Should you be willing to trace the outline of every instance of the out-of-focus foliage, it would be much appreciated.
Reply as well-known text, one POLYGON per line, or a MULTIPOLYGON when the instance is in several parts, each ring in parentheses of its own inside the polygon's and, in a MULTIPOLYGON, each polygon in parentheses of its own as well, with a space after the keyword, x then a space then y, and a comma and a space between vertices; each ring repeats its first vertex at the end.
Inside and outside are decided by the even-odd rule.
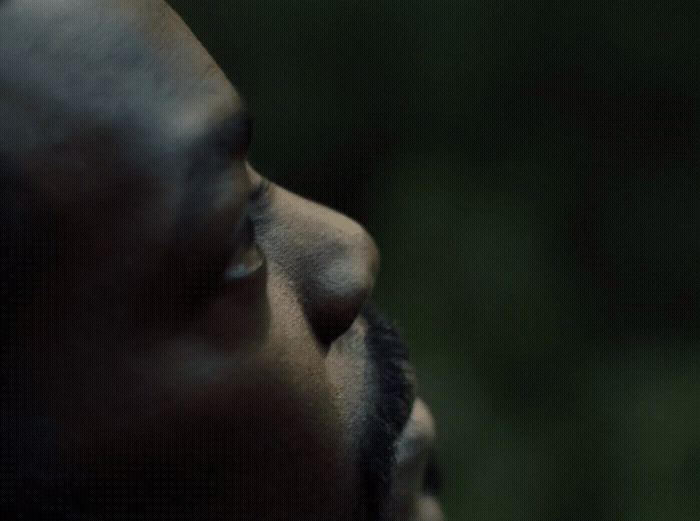
POLYGON ((629 519, 700 520, 700 118, 700 27, 696 2, 545 2, 452 0, 389 2, 384 0, 205 2, 172 1, 248 101, 256 126, 251 162, 271 179, 342 210, 363 222, 381 245, 383 264, 374 299, 393 316, 410 345, 423 396, 433 409, 439 428, 439 451, 445 471, 444 506, 449 519, 629 519))

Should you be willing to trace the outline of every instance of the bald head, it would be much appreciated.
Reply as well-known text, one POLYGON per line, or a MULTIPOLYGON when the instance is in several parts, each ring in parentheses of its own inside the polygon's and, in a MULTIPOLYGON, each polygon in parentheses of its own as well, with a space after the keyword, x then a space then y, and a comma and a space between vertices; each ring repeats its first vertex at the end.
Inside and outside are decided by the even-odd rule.
POLYGON ((60 0, 49 2, 38 0, 5 0, 0 5, 0 45, 3 50, 3 59, 0 63, 1 109, 17 118, 0 122, 3 133, 11 129, 14 140, 1 143, 17 149, 29 149, 48 140, 67 140, 72 130, 100 127, 128 136, 137 131, 141 137, 154 138, 154 128, 163 127, 157 134, 168 153, 178 143, 171 142, 207 123, 200 120, 212 116, 212 108, 228 109, 235 101, 230 83, 182 21, 165 3, 158 0, 131 2, 103 0, 60 0))
MULTIPOLYGON (((360 316, 378 270, 378 252, 372 239, 357 222, 266 181, 245 159, 252 126, 242 99, 179 17, 160 0, 0 0, 0 257, 5 323, 0 397, 2 490, 0 517, 176 517, 214 519, 376 519, 393 512, 390 495, 412 502, 421 476, 396 482, 412 484, 410 491, 392 491, 396 443, 423 448, 416 425, 399 437, 412 409, 412 388, 406 374, 405 348, 388 324, 370 312, 360 316), (49 511, 42 510, 49 495, 58 501, 49 511)), ((416 422, 429 426, 424 413, 416 422)))
POLYGON ((6 176, 25 193, 30 205, 47 208, 57 226, 65 218, 71 230, 63 242, 69 258, 90 262, 83 247, 88 243, 97 263, 108 262, 116 281, 120 279, 115 270, 142 270, 170 253, 165 243, 175 237, 186 239, 207 226, 221 236, 240 212, 251 183, 245 175, 231 175, 230 168, 243 169, 242 162, 231 163, 232 151, 249 142, 243 103, 225 76, 177 14, 161 0, 126 1, 96 0, 6 0, 0 3, 0 47, 4 51, 0 67, 0 151, 6 176), (134 226, 121 232, 123 241, 106 244, 103 228, 116 218, 134 226), (145 244, 163 246, 146 260, 137 253, 147 251, 145 244), (127 255, 119 267, 117 251, 127 255), (96 217, 94 204, 103 207, 96 217))
MULTIPOLYGON (((35 0, 7 0, 0 3, 0 47, 4 52, 0 64, 0 132, 3 136, 0 152, 25 174, 25 181, 56 201, 79 197, 83 190, 93 189, 98 182, 129 178, 134 173, 151 175, 150 182, 163 182, 163 173, 183 179, 194 161, 195 147, 215 146, 219 136, 211 136, 218 125, 242 110, 242 102, 225 76, 175 12, 160 0, 144 0, 139 2, 79 0, 47 1, 35 0), (35 173, 37 156, 51 155, 55 171, 49 176, 35 173)), ((174 192, 170 196, 175 199, 183 194, 174 192)), ((178 204, 173 199, 160 204, 178 204)), ((213 150, 209 155, 227 153, 213 150)))

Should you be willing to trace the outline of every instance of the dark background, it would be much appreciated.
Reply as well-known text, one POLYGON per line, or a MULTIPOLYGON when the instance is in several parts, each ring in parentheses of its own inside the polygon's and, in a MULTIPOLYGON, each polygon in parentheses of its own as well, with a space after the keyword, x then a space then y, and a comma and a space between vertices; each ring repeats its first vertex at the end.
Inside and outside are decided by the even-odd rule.
POLYGON ((250 162, 270 179, 341 210, 365 224, 382 250, 382 268, 373 299, 393 317, 410 345, 422 395, 433 409, 439 429, 439 453, 445 470, 444 507, 449 520, 700 519, 700 108, 700 12, 696 1, 632 2, 405 0, 199 2, 171 1, 247 100, 256 122, 250 162))

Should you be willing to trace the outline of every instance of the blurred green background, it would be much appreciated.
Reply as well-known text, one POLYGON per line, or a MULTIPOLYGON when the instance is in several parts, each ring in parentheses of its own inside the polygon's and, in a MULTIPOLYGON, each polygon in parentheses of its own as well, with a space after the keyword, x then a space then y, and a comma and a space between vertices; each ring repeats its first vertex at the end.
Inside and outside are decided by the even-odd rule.
POLYGON ((697 2, 561 1, 497 1, 275 0, 198 2, 172 1, 248 102, 256 123, 250 162, 272 180, 343 211, 362 222, 375 237, 382 252, 382 268, 373 299, 393 317, 409 343, 422 394, 437 418, 445 482, 442 499, 448 519, 513 520, 599 519, 700 520, 700 22, 697 2))

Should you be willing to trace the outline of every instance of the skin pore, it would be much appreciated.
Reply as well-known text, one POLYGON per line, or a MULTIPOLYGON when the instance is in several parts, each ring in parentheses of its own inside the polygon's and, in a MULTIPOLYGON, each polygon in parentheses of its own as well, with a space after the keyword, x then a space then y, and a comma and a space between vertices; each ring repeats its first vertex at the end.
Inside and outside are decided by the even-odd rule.
MULTIPOLYGON (((74 519, 148 518, 259 519, 374 519, 417 511, 421 490, 394 506, 395 447, 419 439, 422 454, 432 441, 432 420, 421 420, 408 441, 400 436, 414 404, 404 345, 387 322, 370 310, 362 311, 379 268, 377 246, 361 226, 345 216, 293 194, 261 177, 245 159, 251 131, 248 111, 231 84, 180 18, 162 1, 0 0, 0 176, 0 201, 5 201, 0 240, 13 254, 3 253, 5 307, 1 402, 3 477, 0 514, 17 517, 57 516, 74 519)), ((406 470, 422 477, 421 464, 406 470)))

